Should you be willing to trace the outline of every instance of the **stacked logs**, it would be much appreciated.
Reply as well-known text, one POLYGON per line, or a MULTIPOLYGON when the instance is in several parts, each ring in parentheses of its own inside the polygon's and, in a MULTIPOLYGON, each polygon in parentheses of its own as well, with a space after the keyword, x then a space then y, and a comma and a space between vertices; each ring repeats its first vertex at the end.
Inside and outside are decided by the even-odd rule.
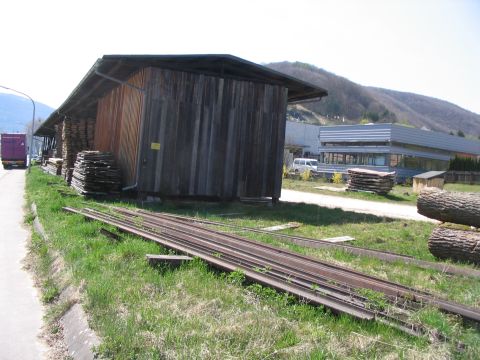
POLYGON ((47 161, 46 168, 45 166, 45 171, 53 175, 61 175, 62 166, 63 160, 60 158, 49 158, 47 161))
POLYGON ((347 185, 347 191, 353 191, 370 192, 378 194, 383 195, 387 194, 393 188, 395 180, 395 172, 381 172, 365 169, 361 169, 355 168, 348 170, 349 178, 347 185))
POLYGON ((107 152, 93 151, 80 151, 77 156, 72 176, 71 185, 74 188, 82 195, 105 195, 111 193, 119 192, 121 185, 120 171, 115 165, 112 154, 107 152))
POLYGON ((464 225, 462 229, 459 226, 441 225, 434 229, 429 239, 428 246, 431 253, 436 257, 442 259, 450 259, 458 261, 465 261, 477 264, 480 264, 480 217, 480 194, 476 193, 463 193, 449 192, 432 188, 425 188, 420 194, 417 203, 417 208, 419 213, 425 216, 445 222, 464 225))
POLYGON ((63 121, 62 136, 62 156, 64 161, 63 163, 62 174, 68 182, 70 180, 76 158, 78 152, 91 149, 93 148, 95 124, 95 121, 82 119, 82 120, 75 121, 68 119, 63 121))

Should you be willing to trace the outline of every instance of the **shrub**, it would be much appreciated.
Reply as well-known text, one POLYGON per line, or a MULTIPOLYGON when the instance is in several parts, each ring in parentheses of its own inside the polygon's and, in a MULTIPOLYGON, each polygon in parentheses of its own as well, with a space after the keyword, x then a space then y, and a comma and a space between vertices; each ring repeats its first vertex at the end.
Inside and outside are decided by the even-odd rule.
POLYGON ((286 165, 284 163, 283 168, 282 174, 283 178, 287 178, 288 174, 288 170, 286 165))
POLYGON ((332 182, 335 184, 339 184, 343 183, 343 177, 341 173, 339 173, 335 172, 332 177, 332 182))
POLYGON ((301 174, 301 179, 304 181, 309 181, 311 177, 311 173, 310 170, 306 170, 302 173, 301 174))

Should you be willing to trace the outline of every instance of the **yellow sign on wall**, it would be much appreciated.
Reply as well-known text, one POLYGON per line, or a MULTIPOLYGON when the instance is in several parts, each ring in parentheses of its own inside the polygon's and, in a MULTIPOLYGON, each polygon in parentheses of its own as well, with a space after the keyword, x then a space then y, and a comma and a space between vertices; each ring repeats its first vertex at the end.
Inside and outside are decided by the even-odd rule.
POLYGON ((160 150, 160 143, 152 142, 151 145, 151 149, 154 150, 160 150))

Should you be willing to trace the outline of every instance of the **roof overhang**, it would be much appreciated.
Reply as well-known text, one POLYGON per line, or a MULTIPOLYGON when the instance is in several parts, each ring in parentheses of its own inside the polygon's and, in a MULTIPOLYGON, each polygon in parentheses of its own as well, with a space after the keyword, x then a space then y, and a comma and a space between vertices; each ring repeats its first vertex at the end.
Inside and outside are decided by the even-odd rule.
POLYGON ((243 59, 230 55, 106 55, 97 61, 61 106, 53 113, 49 117, 34 134, 38 136, 50 136, 54 134, 54 125, 65 117, 90 118, 96 117, 96 107, 98 100, 119 84, 110 78, 125 81, 132 75, 143 68, 152 67, 162 68, 187 72, 199 73, 212 76, 285 86, 288 90, 288 102, 292 103, 318 99, 328 95, 326 90, 317 86, 243 59))

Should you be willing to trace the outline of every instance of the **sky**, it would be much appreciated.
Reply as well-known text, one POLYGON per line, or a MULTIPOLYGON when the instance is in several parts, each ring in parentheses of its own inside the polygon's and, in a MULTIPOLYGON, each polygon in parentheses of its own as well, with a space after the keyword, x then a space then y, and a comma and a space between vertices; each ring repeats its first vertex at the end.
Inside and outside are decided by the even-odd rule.
POLYGON ((98 58, 106 54, 232 54, 257 63, 265 63, 288 60, 306 62, 349 79, 360 84, 416 93, 446 100, 474 112, 480 114, 480 0, 316 0, 255 0, 232 1, 202 0, 193 1, 103 0, 62 1, 44 0, 3 0, 0 16, 1 49, 0 56, 0 84, 26 93, 37 101, 56 108, 63 102, 98 58))

